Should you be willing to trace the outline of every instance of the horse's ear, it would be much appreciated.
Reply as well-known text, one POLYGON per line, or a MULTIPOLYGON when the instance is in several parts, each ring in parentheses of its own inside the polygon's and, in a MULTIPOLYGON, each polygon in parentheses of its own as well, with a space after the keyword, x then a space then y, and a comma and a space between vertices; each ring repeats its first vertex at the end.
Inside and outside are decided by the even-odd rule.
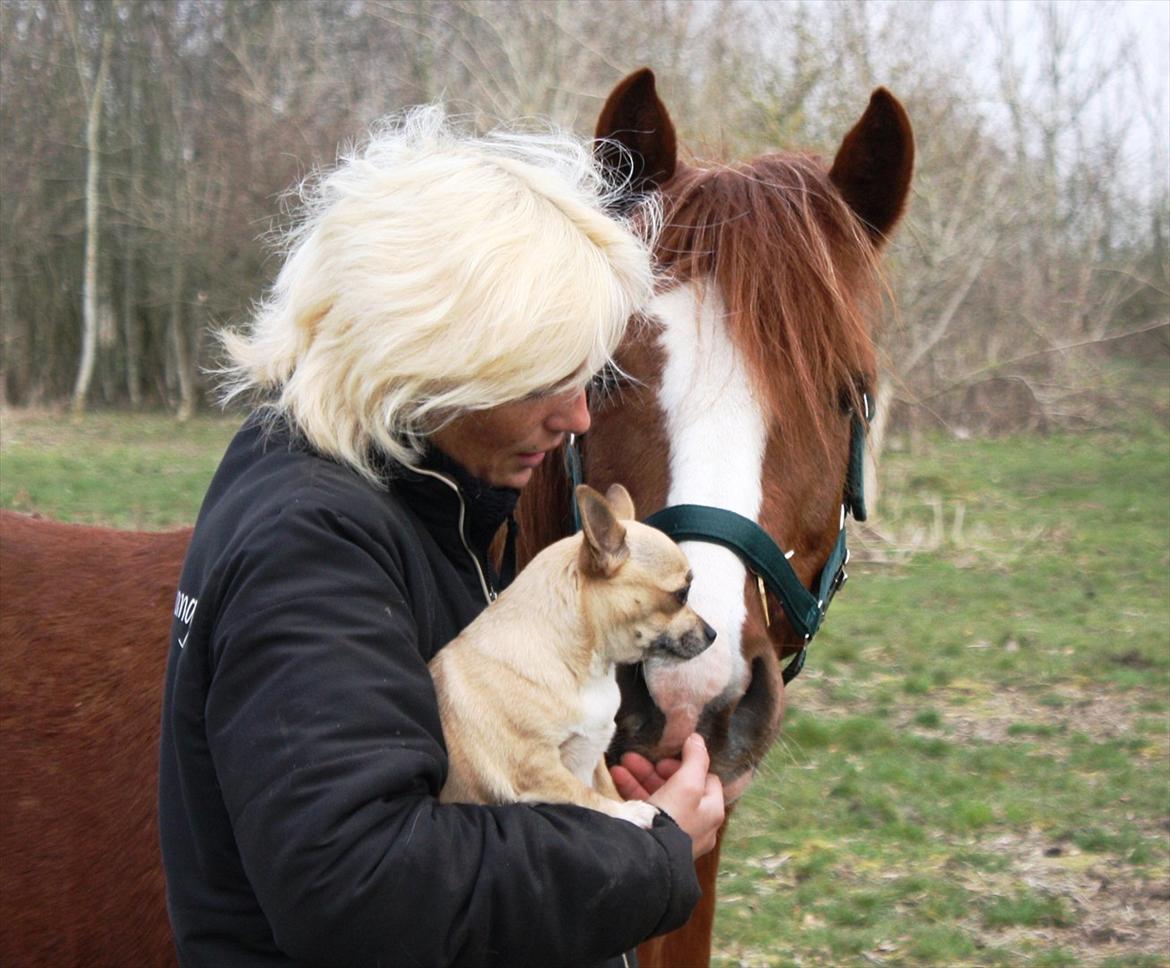
POLYGON ((677 142, 674 126, 665 107, 657 95, 654 74, 649 68, 642 68, 622 80, 611 92, 600 114, 596 129, 595 153, 612 180, 619 186, 627 188, 631 197, 657 189, 674 175, 677 161, 677 142))
POLYGON ((878 88, 873 93, 865 113, 844 138, 830 172, 830 178, 846 201, 867 227, 874 241, 880 244, 893 228, 903 213, 910 185, 914 159, 914 142, 909 118, 899 101, 886 88, 878 88))

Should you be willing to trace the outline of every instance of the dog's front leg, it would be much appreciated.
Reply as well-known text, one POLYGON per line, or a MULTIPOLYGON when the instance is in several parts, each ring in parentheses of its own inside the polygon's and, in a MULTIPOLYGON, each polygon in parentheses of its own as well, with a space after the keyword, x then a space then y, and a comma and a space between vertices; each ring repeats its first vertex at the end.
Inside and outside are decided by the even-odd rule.
POLYGON ((617 790, 603 755, 599 760, 594 772, 592 780, 593 788, 602 795, 619 802, 625 802, 617 790))
POLYGON ((653 820, 654 814, 658 812, 657 808, 644 801, 633 800, 627 801, 622 798, 615 785, 604 755, 599 761, 594 773, 593 780, 594 789, 604 796, 619 802, 623 807, 630 808, 641 817, 649 817, 650 823, 643 823, 640 819, 633 821, 648 829, 653 820))
POLYGON ((644 801, 622 801, 602 759, 594 774, 593 781, 599 788, 594 790, 561 764, 559 757, 554 757, 537 765, 533 764, 526 787, 520 798, 523 802, 549 802, 572 803, 594 809, 613 817, 626 820, 646 829, 650 828, 659 809, 644 801))

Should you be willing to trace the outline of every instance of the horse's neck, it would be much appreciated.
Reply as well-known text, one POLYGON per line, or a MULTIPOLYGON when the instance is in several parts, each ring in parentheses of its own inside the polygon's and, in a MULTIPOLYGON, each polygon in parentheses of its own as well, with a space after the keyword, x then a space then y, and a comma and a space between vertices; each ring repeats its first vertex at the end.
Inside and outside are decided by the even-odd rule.
POLYGON ((551 543, 569 535, 572 496, 570 483, 564 468, 562 451, 557 451, 536 468, 531 481, 522 493, 516 512, 518 528, 517 545, 517 565, 522 568, 538 552, 551 543))

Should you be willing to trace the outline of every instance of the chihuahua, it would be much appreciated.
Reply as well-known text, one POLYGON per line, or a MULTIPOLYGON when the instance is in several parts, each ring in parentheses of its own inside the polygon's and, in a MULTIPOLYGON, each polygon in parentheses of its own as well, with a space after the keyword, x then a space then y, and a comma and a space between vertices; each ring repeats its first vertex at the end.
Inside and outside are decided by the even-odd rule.
POLYGON ((715 631, 686 604, 693 574, 681 549, 661 532, 635 521, 633 502, 624 487, 614 484, 605 497, 584 484, 575 491, 583 531, 551 545, 536 556, 498 599, 430 661, 449 758, 449 772, 439 800, 493 804, 517 802, 562 802, 585 806, 648 828, 658 809, 646 802, 621 800, 603 757, 613 735, 620 698, 614 666, 654 657, 682 661, 702 653, 715 639, 715 631))

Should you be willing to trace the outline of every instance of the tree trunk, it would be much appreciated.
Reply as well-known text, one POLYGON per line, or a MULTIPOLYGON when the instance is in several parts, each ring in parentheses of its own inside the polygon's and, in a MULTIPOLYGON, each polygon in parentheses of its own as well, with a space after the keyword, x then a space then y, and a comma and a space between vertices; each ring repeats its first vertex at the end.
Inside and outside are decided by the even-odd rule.
POLYGON ((869 515, 874 515, 880 495, 877 467, 884 446, 894 394, 892 388, 892 377, 888 374, 881 374, 872 402, 874 412, 871 416, 865 456, 863 478, 863 491, 869 515))
POLYGON ((75 415, 84 412, 95 363, 98 334, 98 270, 100 249, 98 196, 100 165, 100 140, 102 100, 113 33, 108 26, 103 32, 98 70, 91 92, 87 125, 86 229, 83 293, 83 327, 82 350, 77 377, 72 396, 72 410, 75 415))
POLYGON ((188 336, 184 320, 183 303, 183 291, 185 284, 185 261, 181 252, 176 254, 172 269, 172 284, 170 298, 170 311, 169 328, 175 363, 176 374, 179 390, 179 401, 176 413, 177 419, 184 423, 192 417, 195 407, 194 378, 188 336))
MULTIPOLYGON (((140 409, 142 402, 142 341, 140 321, 138 317, 138 231, 136 221, 136 206, 141 193, 142 171, 141 131, 133 129, 130 134, 128 203, 123 236, 123 272, 122 311, 126 358, 125 363, 125 379, 129 404, 134 411, 140 409)), ((130 74, 127 94, 132 116, 136 116, 140 100, 139 88, 141 76, 138 51, 134 50, 131 55, 129 67, 130 74)))
POLYGON ((134 227, 129 227, 126 232, 123 257, 123 302, 122 311, 126 358, 125 365, 125 376, 128 401, 133 410, 141 409, 142 400, 141 359, 142 350, 141 329, 137 313, 137 256, 134 227))

